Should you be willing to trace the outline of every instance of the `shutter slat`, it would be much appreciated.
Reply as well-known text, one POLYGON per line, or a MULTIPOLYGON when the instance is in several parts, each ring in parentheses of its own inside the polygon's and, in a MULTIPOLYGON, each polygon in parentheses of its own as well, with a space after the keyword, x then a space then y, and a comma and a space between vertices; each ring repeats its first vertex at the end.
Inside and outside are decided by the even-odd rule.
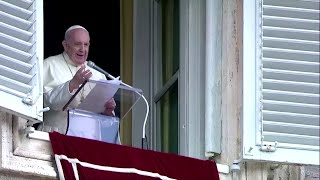
POLYGON ((263 68, 263 78, 270 79, 280 80, 289 81, 303 82, 312 83, 318 83, 319 81, 320 75, 319 73, 305 72, 293 71, 283 70, 271 69, 263 68))
POLYGON ((264 47, 275 48, 284 49, 299 50, 304 51, 319 52, 319 45, 320 45, 319 41, 310 41, 293 39, 281 38, 276 37, 272 37, 264 36, 263 39, 263 43, 264 47))
POLYGON ((279 133, 271 132, 264 132, 263 134, 265 139, 263 140, 267 141, 276 142, 276 141, 280 143, 288 143, 304 145, 310 145, 319 146, 320 138, 315 136, 298 135, 294 134, 279 133))
POLYGON ((319 136, 320 129, 319 126, 315 126, 299 124, 287 123, 275 122, 263 120, 263 127, 266 132, 280 132, 288 134, 306 135, 309 136, 319 136))
POLYGON ((0 12, 0 18, 2 22, 21 29, 25 30, 29 30, 31 26, 34 23, 32 22, 28 21, 24 19, 19 18, 10 14, 5 13, 1 11, 0 12))
POLYGON ((319 73, 320 71, 320 63, 316 62, 311 62, 299 61, 280 59, 268 58, 264 58, 262 59, 263 63, 263 67, 270 69, 277 69, 282 70, 297 71, 306 72, 319 73))
POLYGON ((319 62, 320 53, 318 52, 312 51, 308 51, 290 50, 286 49, 274 48, 263 47, 263 57, 269 58, 288 59, 300 61, 319 62))
POLYGON ((285 112, 273 111, 263 110, 263 117, 265 120, 272 121, 282 122, 287 123, 302 124, 309 125, 318 126, 320 125, 319 118, 320 116, 318 115, 304 114, 293 113, 285 112))
POLYGON ((4 44, 0 43, 0 53, 9 57, 20 60, 24 62, 28 62, 31 59, 32 55, 32 54, 27 53, 23 51, 13 48, 4 44))
POLYGON ((31 80, 33 76, 34 75, 31 75, 24 73, 21 72, 13 69, 11 69, 7 67, 0 65, 0 75, 1 75, 14 80, 17 81, 22 82, 20 83, 28 84, 31 80))
POLYGON ((319 115, 320 113, 320 107, 319 105, 311 104, 297 103, 280 101, 268 100, 262 100, 264 110, 275 111, 283 112, 296 113, 304 114, 319 115))
POLYGON ((273 37, 285 38, 292 39, 297 39, 311 41, 319 41, 319 35, 320 35, 319 31, 314 30, 296 29, 289 28, 275 27, 268 26, 264 25, 263 28, 263 34, 264 36, 273 37))
POLYGON ((268 90, 264 89, 262 90, 263 94, 263 99, 268 100, 276 100, 283 101, 300 103, 311 104, 320 104, 319 102, 320 100, 320 95, 318 94, 299 93, 295 92, 286 91, 268 90))
POLYGON ((0 32, 0 43, 2 44, 7 43, 5 44, 14 48, 18 49, 22 51, 27 52, 32 48, 32 44, 28 42, 24 41, 21 40, 4 34, 0 32))
POLYGON ((265 15, 279 16, 284 17, 289 17, 303 19, 311 19, 315 20, 319 19, 319 15, 320 11, 319 10, 309 9, 297 8, 281 6, 265 5, 263 7, 263 11, 265 15))
POLYGON ((283 6, 286 7, 299 8, 308 9, 319 10, 319 1, 317 0, 304 0, 300 1, 294 0, 296 1, 290 0, 280 0, 282 1, 276 0, 264 0, 263 3, 263 5, 283 6))
POLYGON ((0 22, 0 32, 1 32, 8 35, 28 42, 31 38, 33 34, 33 33, 26 31, 10 25, 0 22))
POLYGON ((32 86, 22 83, 18 81, 13 80, 0 75, 0 86, 2 90, 8 89, 12 89, 13 90, 8 92, 12 92, 17 91, 25 94, 29 93, 32 89, 32 86))
POLYGON ((12 14, 20 18, 25 19, 29 19, 32 14, 32 13, 33 12, 28 10, 14 5, 6 2, 4 1, 0 1, 0 10, 9 14, 12 14))
POLYGON ((320 85, 316 83, 295 82, 293 81, 274 80, 270 79, 263 79, 263 88, 266 89, 275 90, 286 91, 299 92, 304 93, 319 94, 320 85))
POLYGON ((7 2, 13 5, 20 7, 24 9, 30 9, 28 8, 32 5, 33 1, 34 0, 1 0, 7 2))
POLYGON ((2 91, 8 93, 9 93, 18 97, 22 98, 26 96, 28 94, 24 93, 23 93, 19 91, 17 91, 11 88, 7 88, 7 87, 1 85, 1 83, 5 82, 3 81, 1 75, 0 77, 0 91, 2 91))
POLYGON ((18 71, 20 71, 24 73, 26 73, 30 72, 33 66, 32 64, 31 66, 31 64, 20 61, 17 60, 4 55, 0 54, 0 64, 9 68, 14 69, 18 71))
POLYGON ((273 16, 263 16, 263 25, 265 26, 280 27, 287 28, 300 29, 315 30, 319 30, 320 21, 318 20, 312 20, 304 19, 292 18, 273 16))
POLYGON ((277 27, 265 26, 264 24, 263 29, 263 36, 274 37, 284 38, 293 39, 299 39, 309 41, 319 41, 319 31, 302 29, 297 29, 287 28, 277 27))
MULTIPOLYGON (((318 152, 320 150, 319 146, 310 145, 296 144, 290 143, 292 144, 282 142, 282 143, 277 145, 278 148, 292 149, 307 150, 314 151, 318 152)), ((268 144, 272 144, 275 142, 265 141, 268 144)))

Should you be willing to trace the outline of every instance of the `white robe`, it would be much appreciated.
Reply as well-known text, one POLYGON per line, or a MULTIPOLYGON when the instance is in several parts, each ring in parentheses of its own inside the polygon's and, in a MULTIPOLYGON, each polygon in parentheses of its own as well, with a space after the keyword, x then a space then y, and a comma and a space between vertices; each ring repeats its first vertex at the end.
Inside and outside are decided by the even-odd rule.
MULTIPOLYGON (((44 119, 43 123, 39 126, 39 130, 48 131, 57 131, 64 134, 66 133, 67 125, 67 121, 68 115, 67 110, 63 111, 62 109, 72 96, 76 92, 69 92, 69 82, 80 67, 75 65, 70 59, 66 53, 65 53, 49 57, 44 60, 43 66, 43 70, 44 78, 43 76, 44 92, 44 107, 49 107, 50 111, 44 113, 44 119)), ((79 92, 76 97, 69 106, 70 108, 76 107, 79 105, 81 97, 88 93, 85 89, 84 93, 79 92)), ((93 74, 91 78, 97 80, 102 79, 106 79, 105 75, 87 66, 86 66, 93 74)))

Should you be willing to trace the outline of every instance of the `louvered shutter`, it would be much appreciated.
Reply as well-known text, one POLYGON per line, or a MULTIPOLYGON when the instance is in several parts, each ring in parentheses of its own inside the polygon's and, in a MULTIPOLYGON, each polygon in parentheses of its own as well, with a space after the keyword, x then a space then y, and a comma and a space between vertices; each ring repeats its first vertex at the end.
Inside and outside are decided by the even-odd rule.
POLYGON ((0 0, 0 109, 6 111, 16 114, 24 118, 37 121, 42 120, 42 115, 41 111, 43 106, 42 89, 43 35, 43 20, 42 0, 0 0))
MULTIPOLYGON (((244 157, 250 159, 268 160, 293 163, 312 164, 319 164, 319 144, 320 140, 319 136, 320 130, 319 126, 320 122, 319 117, 319 85, 320 78, 319 49, 320 45, 319 36, 319 29, 320 25, 319 20, 319 0, 264 0, 257 3, 253 2, 256 14, 255 27, 255 57, 253 62, 255 70, 252 76, 255 76, 254 81, 255 95, 254 102, 251 106, 254 116, 244 114, 244 127, 251 127, 255 130, 254 134, 255 139, 253 143, 244 146, 244 157), (245 124, 253 122, 255 126, 245 124), (247 120, 254 117, 254 121, 247 120)), ((247 105, 245 113, 250 113, 250 109, 244 97, 244 106, 247 105)), ((245 58, 249 56, 244 56, 244 69, 247 69, 246 64, 250 62, 245 58)), ((247 88, 244 82, 244 92, 247 88)), ((248 80, 246 74, 244 81, 248 80)), ((246 132, 244 128, 244 137, 246 132)))

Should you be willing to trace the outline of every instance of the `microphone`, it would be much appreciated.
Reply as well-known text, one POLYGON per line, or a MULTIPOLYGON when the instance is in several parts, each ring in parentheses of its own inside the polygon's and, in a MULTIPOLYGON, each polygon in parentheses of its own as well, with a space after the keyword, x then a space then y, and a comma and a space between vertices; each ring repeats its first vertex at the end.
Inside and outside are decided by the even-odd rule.
POLYGON ((93 62, 92 61, 88 61, 87 64, 88 66, 96 70, 105 75, 109 78, 111 79, 115 79, 115 77, 114 77, 104 70, 98 66, 93 62))
MULTIPOLYGON (((146 114, 143 126, 142 139, 142 150, 144 147, 144 141, 147 141, 146 136, 145 129, 148 116, 149 112, 149 105, 146 99, 143 95, 143 94, 140 93, 136 91, 134 92, 136 93, 142 97, 146 104, 146 114)), ((116 79, 116 78, 98 66, 93 62, 92 61, 88 61, 87 64, 90 67, 96 70, 105 75, 111 79, 113 80, 116 79)), ((121 84, 130 88, 134 88, 133 87, 121 81, 120 80, 120 84, 121 84)))

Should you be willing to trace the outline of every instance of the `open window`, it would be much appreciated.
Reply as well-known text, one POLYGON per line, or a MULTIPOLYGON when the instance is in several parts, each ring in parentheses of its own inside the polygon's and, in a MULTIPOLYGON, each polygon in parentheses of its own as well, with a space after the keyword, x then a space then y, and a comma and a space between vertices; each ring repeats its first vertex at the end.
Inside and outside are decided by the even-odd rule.
MULTIPOLYGON (((220 15, 222 7, 219 3, 213 3, 209 6, 219 9, 206 17, 206 7, 208 4, 204 1, 189 1, 177 0, 173 1, 163 0, 160 1, 155 0, 151 1, 136 1, 134 5, 137 9, 134 15, 134 41, 133 78, 134 86, 141 87, 150 103, 150 119, 147 130, 149 129, 151 149, 159 151, 169 152, 204 159, 205 157, 205 147, 208 143, 211 154, 221 153, 221 118, 214 118, 221 116, 220 111, 215 107, 205 107, 206 98, 210 101, 218 98, 221 86, 215 84, 217 81, 221 84, 221 80, 208 83, 203 82, 207 79, 212 80, 212 76, 206 79, 207 71, 212 71, 216 69, 221 70, 221 65, 216 67, 212 66, 205 68, 206 64, 214 65, 213 62, 207 64, 206 53, 206 20, 212 22, 212 26, 217 26, 221 27, 222 16, 220 15), (204 127, 208 120, 212 126, 207 129, 204 127), (211 110, 207 117, 205 117, 206 108, 211 110), (150 10, 145 7, 151 7, 150 10), (206 90, 211 93, 205 93, 206 90), (218 92, 213 94, 212 91, 218 92)), ((213 49, 210 61, 221 61, 221 42, 219 30, 212 32, 211 38, 207 41, 212 41, 212 45, 209 49, 213 49)), ((142 132, 138 126, 143 123, 138 120, 143 118, 146 109, 141 106, 141 110, 134 114, 136 125, 133 126, 133 132, 142 132)))
POLYGON ((259 160, 290 163, 319 165, 319 144, 320 140, 319 135, 319 108, 319 80, 320 76, 319 67, 319 2, 313 1, 295 1, 287 0, 283 1, 271 0, 266 0, 254 2, 244 0, 244 6, 243 45, 244 51, 243 56, 244 64, 243 117, 243 158, 251 160, 259 160))
MULTIPOLYGON (((62 1, 54 1, 32 0, 23 1, 19 0, 4 0, 0 2, 0 112, 0 133, 3 137, 0 140, 0 167, 4 169, 31 174, 38 176, 55 177, 56 175, 48 133, 38 131, 34 131, 28 135, 28 131, 27 126, 42 122, 43 101, 42 80, 42 73, 43 59, 58 52, 61 53, 63 49, 61 43, 63 39, 66 28, 75 24, 80 24, 92 30, 91 36, 93 40, 92 44, 90 60, 94 59, 97 64, 108 67, 113 75, 118 75, 119 71, 119 32, 119 7, 119 1, 116 0, 108 2, 112 11, 104 12, 105 17, 112 15, 113 19, 108 21, 111 28, 103 29, 87 18, 83 18, 86 14, 74 16, 69 15, 68 21, 50 13, 63 14, 65 19, 65 14, 57 11, 57 6, 60 10, 69 6, 61 6, 62 1), (108 60, 105 59, 105 49, 108 49, 108 60), (52 21, 48 21, 48 16, 53 17, 52 21), (44 45, 44 39, 48 42, 44 45), (99 51, 100 55, 96 52, 99 51)), ((95 3, 90 3, 90 11, 102 14, 100 10, 96 12, 97 7, 106 8, 95 3)), ((70 14, 74 13, 68 8, 70 14)), ((77 2, 83 6, 85 4, 77 2)))

